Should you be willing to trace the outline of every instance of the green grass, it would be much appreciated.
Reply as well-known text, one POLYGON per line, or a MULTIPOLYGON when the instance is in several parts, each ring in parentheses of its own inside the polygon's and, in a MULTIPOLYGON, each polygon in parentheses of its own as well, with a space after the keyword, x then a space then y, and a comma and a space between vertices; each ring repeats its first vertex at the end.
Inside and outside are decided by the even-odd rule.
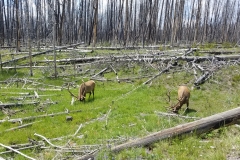
MULTIPOLYGON (((176 73, 170 72, 164 74, 153 80, 151 84, 141 85, 149 78, 141 78, 119 83, 115 80, 116 76, 114 72, 109 71, 102 76, 107 79, 112 81, 96 81, 95 99, 87 98, 85 103, 77 101, 72 105, 70 105, 71 97, 66 89, 59 91, 41 91, 40 88, 53 88, 48 85, 63 86, 68 82, 74 82, 79 85, 83 79, 85 80, 89 79, 89 75, 79 75, 72 77, 46 78, 44 72, 40 69, 34 69, 34 77, 29 77, 27 69, 19 69, 16 74, 13 70, 3 70, 0 74, 0 81, 4 81, 11 78, 28 78, 40 84, 34 85, 31 83, 24 84, 23 82, 13 83, 0 83, 0 100, 2 103, 11 102, 18 102, 11 97, 16 97, 20 95, 12 93, 29 92, 32 96, 35 91, 22 88, 23 85, 35 88, 39 95, 49 95, 40 97, 37 101, 44 102, 50 99, 51 100, 59 103, 46 106, 42 111, 36 113, 36 109, 41 105, 28 105, 11 107, 11 110, 18 110, 23 109, 24 111, 11 116, 12 119, 61 112, 67 109, 71 111, 76 110, 81 110, 81 112, 68 114, 73 117, 73 121, 66 121, 66 115, 62 115, 37 119, 25 122, 26 123, 36 122, 31 126, 13 131, 5 132, 8 129, 19 126, 19 124, 6 122, 0 124, 0 142, 7 145, 27 143, 29 138, 38 140, 42 140, 33 133, 40 134, 50 139, 58 137, 73 135, 81 124, 83 125, 78 134, 82 138, 74 137, 66 137, 59 141, 52 141, 53 144, 63 146, 68 142, 77 146, 86 145, 117 143, 121 139, 132 139, 144 136, 161 130, 192 121, 187 119, 171 118, 157 115, 154 111, 168 112, 168 107, 172 104, 177 103, 177 87, 181 84, 186 84, 191 88, 194 82, 194 78, 193 74, 182 70, 176 73), (171 97, 171 102, 166 101, 168 91, 170 91, 171 97), (107 119, 103 117, 108 114, 107 119)), ((199 136, 193 135, 189 135, 183 138, 176 138, 172 140, 164 140, 145 147, 125 149, 119 153, 111 153, 107 147, 100 151, 98 155, 98 159, 141 159, 225 159, 228 154, 232 152, 232 144, 236 148, 240 148, 239 128, 233 126, 226 128, 222 128, 199 136)), ((239 66, 231 66, 220 70, 211 78, 198 89, 191 90, 190 107, 194 112, 187 113, 187 116, 200 117, 205 117, 237 107, 240 103, 239 78, 239 66)), ((138 77, 141 75, 156 75, 158 72, 148 65, 134 63, 130 68, 125 64, 116 63, 114 66, 118 73, 119 78, 125 78, 138 77)), ((51 150, 40 151, 36 149, 34 150, 24 150, 23 152, 33 157, 47 159, 52 159, 56 153, 51 150)), ((25 159, 21 156, 16 154, 5 154, 1 157, 14 157, 14 159, 25 159)), ((107 65, 91 65, 89 68, 96 68, 96 73, 107 65)), ((79 91, 76 87, 70 89, 75 95, 79 91)), ((0 111, 0 120, 7 117, 0 111)), ((181 115, 186 106, 184 105, 180 113, 181 115)), ((6 149, 0 148, 0 152, 6 149)), ((107 54, 102 52, 97 54, 107 54)), ((180 63, 184 65, 185 61, 180 63)))
POLYGON ((199 47, 202 49, 213 49, 217 47, 217 43, 213 42, 211 43, 205 43, 201 46, 199 47))

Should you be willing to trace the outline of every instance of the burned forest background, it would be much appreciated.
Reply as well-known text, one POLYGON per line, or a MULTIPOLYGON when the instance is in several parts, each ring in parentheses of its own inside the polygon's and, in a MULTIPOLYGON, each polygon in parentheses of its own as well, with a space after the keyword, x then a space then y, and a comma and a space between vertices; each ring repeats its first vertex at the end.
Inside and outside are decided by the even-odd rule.
POLYGON ((52 44, 54 37, 56 40, 56 45, 60 46, 66 44, 71 44, 83 42, 88 45, 92 44, 94 47, 96 44, 112 46, 133 46, 140 45, 142 46, 154 44, 162 44, 191 43, 189 44, 216 42, 219 43, 225 42, 238 43, 240 35, 240 2, 236 0, 211 0, 207 1, 199 0, 143 0, 139 1, 135 0, 31 0, 27 1, 13 0, 4 0, 0 2, 0 46, 17 46, 18 50, 20 46, 26 46, 31 42, 34 46, 47 45, 52 44))

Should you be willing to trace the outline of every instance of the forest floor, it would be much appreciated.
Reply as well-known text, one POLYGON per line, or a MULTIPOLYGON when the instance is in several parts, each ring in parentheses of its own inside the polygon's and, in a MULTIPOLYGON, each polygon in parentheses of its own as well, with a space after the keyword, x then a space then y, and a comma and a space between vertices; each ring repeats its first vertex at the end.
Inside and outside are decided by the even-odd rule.
POLYGON ((175 48, 163 49, 162 47, 141 49, 85 48, 76 46, 58 50, 55 59, 53 52, 47 52, 47 48, 40 51, 33 51, 32 63, 32 69, 30 63, 29 53, 24 51, 17 54, 11 54, 11 50, 7 49, 0 50, 2 67, 0 77, 0 105, 1 109, 0 116, 0 157, 6 158, 23 159, 27 158, 38 159, 83 159, 87 156, 92 156, 101 159, 230 159, 240 159, 240 128, 237 123, 198 135, 193 134, 178 138, 161 140, 147 146, 128 148, 116 153, 112 152, 110 148, 129 141, 134 140, 159 131, 233 109, 239 107, 240 83, 240 48, 175 48), (178 116, 170 116, 169 107, 178 102, 177 93, 178 85, 188 85, 191 91, 189 110, 185 112, 186 105, 182 106, 178 116), (96 84, 94 98, 87 95, 85 102, 80 102, 70 96, 68 88, 73 94, 77 95, 80 84, 90 79, 94 80, 96 84), (157 113, 166 113, 166 117, 157 113))

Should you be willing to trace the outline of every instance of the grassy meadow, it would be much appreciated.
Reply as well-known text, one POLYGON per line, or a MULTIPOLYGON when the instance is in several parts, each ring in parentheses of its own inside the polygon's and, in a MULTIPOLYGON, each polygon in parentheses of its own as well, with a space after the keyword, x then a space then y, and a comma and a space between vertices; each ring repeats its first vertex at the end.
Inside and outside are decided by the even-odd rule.
MULTIPOLYGON (((13 119, 64 112, 66 109, 70 111, 82 110, 79 112, 34 119, 35 120, 24 121, 23 124, 35 122, 30 126, 10 131, 7 130, 21 125, 18 123, 4 122, 0 124, 0 143, 8 146, 18 144, 28 143, 29 139, 42 140, 41 138, 34 135, 36 133, 48 138, 55 146, 87 147, 100 150, 96 159, 172 159, 177 160, 214 159, 219 160, 236 157, 240 157, 240 128, 236 125, 225 127, 206 133, 199 135, 194 135, 160 141, 149 146, 127 149, 117 153, 110 153, 110 146, 119 144, 129 140, 142 137, 148 134, 189 122, 194 120, 174 117, 159 116, 156 112, 168 112, 168 107, 177 102, 177 89, 179 85, 185 84, 191 88, 190 107, 191 111, 183 113, 186 107, 185 104, 178 113, 186 116, 202 118, 238 107, 240 103, 240 65, 226 65, 213 74, 212 77, 203 84, 198 89, 193 86, 195 79, 193 72, 189 69, 175 68, 159 76, 149 83, 145 85, 142 84, 160 71, 147 64, 137 63, 112 63, 113 67, 117 70, 119 78, 124 78, 129 79, 118 83, 114 72, 110 70, 104 72, 102 76, 107 81, 101 81, 95 80, 96 84, 94 100, 87 95, 85 103, 76 101, 71 105, 72 98, 67 90, 67 84, 72 83, 70 90, 76 95, 78 91, 78 85, 82 83, 82 79, 86 81, 93 75, 107 66, 107 63, 88 64, 81 69, 85 70, 89 69, 91 71, 82 73, 76 74, 73 68, 68 68, 64 71, 58 68, 58 73, 63 75, 66 73, 75 73, 73 76, 59 76, 57 79, 48 77, 52 72, 51 68, 33 69, 33 77, 29 77, 29 71, 27 68, 19 69, 16 72, 12 69, 3 69, 0 73, 0 103, 18 102, 15 97, 21 97, 20 93, 28 93, 33 96, 35 90, 41 98, 25 98, 24 102, 36 100, 40 102, 35 105, 27 105, 10 107, 9 109, 13 111, 22 110, 14 114, 7 118, 13 119), (82 126, 77 135, 71 137, 76 131, 81 124, 82 126), (73 117, 73 121, 65 121, 68 115, 73 117), (53 85, 62 90, 41 90, 44 89, 53 89, 53 85), (170 90, 170 103, 166 94, 170 90), (45 105, 44 102, 56 102, 57 103, 45 105), (16 79, 27 80, 25 81, 13 81, 16 79), (53 140, 62 136, 61 140, 53 140)), ((21 152, 37 159, 73 159, 74 154, 70 153, 61 153, 45 143, 46 149, 37 148, 21 150, 21 152)), ((23 156, 15 153, 0 154, 2 158, 25 159, 23 156)), ((88 53, 88 56, 106 54, 123 54, 124 51, 113 53, 107 53, 110 51, 99 51, 97 50, 92 53, 88 53)), ((47 55, 43 55, 38 57, 34 57, 33 61, 42 60, 47 55)), ((7 115, 0 111, 0 119, 6 119, 7 115)), ((64 52, 58 53, 58 58, 65 58, 64 52)), ((186 62, 182 60, 181 65, 187 66, 186 62)), ((20 64, 26 64, 28 60, 23 60, 20 64)), ((4 148, 0 146, 0 152, 5 152, 4 148)), ((8 49, 0 53, 2 54, 8 52, 8 49)), ((50 55, 46 58, 51 59, 53 55, 50 55)), ((10 57, 4 56, 3 61, 10 57)), ((198 77, 202 74, 199 72, 198 77)))

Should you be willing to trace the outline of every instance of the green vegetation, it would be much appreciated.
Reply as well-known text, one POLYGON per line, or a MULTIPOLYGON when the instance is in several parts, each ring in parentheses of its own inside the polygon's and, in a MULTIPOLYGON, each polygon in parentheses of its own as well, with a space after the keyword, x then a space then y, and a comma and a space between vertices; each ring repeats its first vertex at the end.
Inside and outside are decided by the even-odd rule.
POLYGON ((225 42, 222 44, 223 48, 230 48, 234 47, 234 44, 227 42, 225 42))
POLYGON ((211 42, 213 43, 206 43, 200 47, 203 49, 213 49, 217 47, 217 43, 211 42))
MULTIPOLYGON (((68 144, 74 146, 104 144, 103 145, 118 143, 122 140, 126 140, 144 136, 148 134, 191 121, 190 119, 186 119, 166 117, 157 115, 154 111, 168 112, 168 107, 177 102, 177 89, 178 85, 185 84, 192 88, 194 81, 194 75, 188 71, 181 70, 177 72, 170 71, 158 77, 148 84, 143 86, 143 83, 150 78, 141 76, 146 75, 154 75, 159 73, 147 64, 135 63, 130 65, 117 63, 114 68, 117 69, 119 78, 130 79, 119 83, 115 80, 116 74, 110 70, 102 75, 109 81, 96 81, 95 99, 87 98, 85 103, 77 101, 72 105, 70 103, 72 99, 67 90, 66 84, 70 82, 74 82, 70 89, 75 95, 79 89, 75 86, 81 83, 82 79, 87 80, 91 77, 90 73, 84 74, 78 74, 74 76, 60 77, 56 79, 48 77, 53 71, 46 72, 42 69, 34 69, 34 76, 29 78, 28 69, 18 69, 16 74, 12 69, 1 71, 0 78, 1 82, 5 81, 6 83, 0 83, 0 100, 2 103, 13 102, 18 102, 15 98, 21 96, 17 93, 29 93, 34 96, 34 91, 26 88, 34 88, 41 97, 37 99, 40 103, 36 105, 28 105, 11 107, 10 109, 15 111, 20 110, 24 110, 11 115, 11 119, 28 117, 53 113, 64 112, 67 108, 69 111, 80 110, 82 112, 72 113, 68 114, 73 117, 73 121, 66 121, 66 114, 26 121, 23 124, 37 122, 28 127, 12 131, 6 131, 6 130, 20 125, 16 123, 4 122, 0 124, 0 143, 8 145, 28 143, 28 138, 38 140, 42 140, 33 133, 41 134, 49 139, 60 137, 66 137, 59 141, 51 140, 53 144, 60 146, 68 144), (64 89, 58 91, 54 90, 41 90, 42 88, 47 89, 54 89, 49 85, 59 86, 64 89), (28 82, 20 81, 16 82, 9 80, 14 78, 31 80, 33 82, 28 82), (47 101, 57 102, 57 104, 50 104, 39 110, 38 109, 47 101), (75 137, 71 137, 76 131, 80 124, 84 124, 75 137), (168 103, 166 93, 170 90, 171 102, 168 103), (138 77, 134 79, 130 78, 138 77)), ((240 129, 234 126, 223 128, 198 136, 194 135, 161 141, 146 147, 128 149, 115 154, 109 152, 109 148, 104 147, 98 155, 99 159, 182 159, 224 159, 235 150, 240 150, 240 137, 235 135, 240 134, 240 129)), ((239 95, 240 79, 239 73, 240 67, 238 65, 224 68, 215 73, 207 82, 200 86, 200 89, 192 89, 191 94, 190 103, 191 112, 182 113, 186 106, 184 105, 180 113, 188 116, 197 117, 205 117, 237 107, 240 103, 239 95)), ((51 159, 57 154, 52 150, 41 150, 37 148, 33 150, 26 150, 21 152, 36 158, 51 159)), ((98 72, 106 66, 103 64, 92 64, 83 69, 95 69, 94 73, 98 72)), ((102 54, 108 54, 113 51, 95 51, 92 53, 88 53, 87 56, 102 54)), ((14 157, 14 159, 23 159, 22 156, 14 154, 3 154, 2 157, 14 157)), ((0 119, 5 119, 6 115, 0 112, 0 119)), ((35 58, 35 60, 42 59, 44 55, 35 58)), ((185 65, 186 62, 180 61, 181 65, 185 65)), ((6 150, 0 147, 0 152, 6 150)), ((62 58, 67 55, 58 55, 62 58)), ((27 98, 25 101, 32 100, 27 98)), ((71 69, 67 69, 72 73, 71 69)))

